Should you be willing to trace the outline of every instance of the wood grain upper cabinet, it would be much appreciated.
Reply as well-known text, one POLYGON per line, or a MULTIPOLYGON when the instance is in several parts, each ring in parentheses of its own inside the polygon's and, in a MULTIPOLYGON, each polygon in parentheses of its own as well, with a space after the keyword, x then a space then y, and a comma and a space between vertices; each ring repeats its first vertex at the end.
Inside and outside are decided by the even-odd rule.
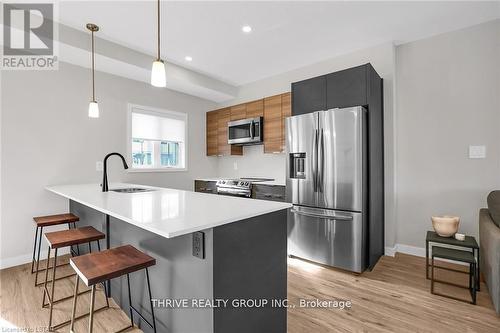
POLYGON ((270 97, 213 111, 207 112, 206 117, 206 152, 207 156, 243 155, 243 146, 228 145, 228 132, 227 123, 231 121, 249 118, 263 117, 264 141, 264 153, 279 153, 285 150, 285 118, 291 115, 291 93, 286 93, 270 97))
POLYGON ((218 110, 214 111, 206 112, 206 156, 218 156, 218 110))
POLYGON ((228 131, 227 124, 231 119, 231 108, 227 108, 221 109, 217 111, 217 128, 218 126, 217 133, 218 133, 217 138, 217 156, 232 155, 242 155, 243 153, 242 146, 236 146, 228 144, 228 131))
POLYGON ((241 105, 231 106, 230 111, 230 119, 231 121, 243 119, 247 118, 246 112, 247 114, 247 108, 246 104, 239 104, 241 105))
POLYGON ((246 117, 249 118, 263 117, 264 111, 264 99, 260 99, 252 102, 246 103, 246 117))
POLYGON ((275 96, 264 98, 264 153, 278 153, 282 151, 282 95, 277 95, 275 96))
POLYGON ((286 118, 291 116, 291 93, 286 93, 281 95, 282 101, 282 122, 281 120, 282 128, 282 151, 286 150, 285 149, 286 134, 285 127, 285 120, 286 118))

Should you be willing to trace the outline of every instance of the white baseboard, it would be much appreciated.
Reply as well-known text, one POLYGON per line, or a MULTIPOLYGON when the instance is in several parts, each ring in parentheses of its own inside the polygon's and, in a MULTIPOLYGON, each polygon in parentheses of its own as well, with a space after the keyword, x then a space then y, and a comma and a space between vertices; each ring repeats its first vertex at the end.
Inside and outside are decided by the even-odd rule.
MULTIPOLYGON (((417 256, 420 257, 424 257, 426 256, 426 252, 425 248, 402 244, 397 244, 393 247, 385 247, 385 255, 394 257, 397 252, 400 253, 417 256)), ((467 265, 467 264, 459 262, 449 260, 445 259, 438 259, 441 261, 449 262, 462 265, 467 265)), ((432 250, 428 251, 430 256, 432 250)))
POLYGON ((388 256, 394 257, 396 252, 396 246, 392 247, 385 247, 385 255, 388 256))
POLYGON ((397 244, 393 247, 385 247, 385 255, 394 257, 397 252, 416 256, 421 257, 425 257, 425 248, 418 247, 402 244, 397 244))
POLYGON ((0 269, 3 269, 20 265, 25 264, 31 262, 32 258, 32 254, 30 253, 14 257, 2 259, 0 259, 0 269))
MULTIPOLYGON (((27 263, 31 263, 32 259, 32 253, 22 255, 8 258, 0 259, 0 269, 4 269, 16 266, 22 265, 27 263)), ((61 255, 70 254, 69 249, 65 248, 60 250, 58 257, 61 255)), ((42 252, 40 256, 40 260, 44 260, 46 257, 46 251, 47 250, 42 247, 42 252)), ((52 252, 51 257, 53 257, 54 253, 55 252, 52 252)))
POLYGON ((396 252, 412 255, 420 257, 425 257, 426 253, 425 248, 421 247, 412 246, 403 244, 396 244, 396 252))

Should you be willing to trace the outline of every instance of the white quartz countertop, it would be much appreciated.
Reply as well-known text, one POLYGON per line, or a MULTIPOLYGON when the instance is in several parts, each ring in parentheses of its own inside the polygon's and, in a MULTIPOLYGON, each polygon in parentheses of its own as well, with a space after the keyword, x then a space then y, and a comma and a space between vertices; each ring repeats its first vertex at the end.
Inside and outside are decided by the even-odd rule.
POLYGON ((110 189, 134 187, 153 189, 154 191, 133 193, 103 192, 98 184, 61 185, 45 187, 49 191, 151 232, 167 238, 171 238, 257 216, 289 208, 291 204, 285 203, 210 194, 141 185, 120 183, 108 185, 110 189))

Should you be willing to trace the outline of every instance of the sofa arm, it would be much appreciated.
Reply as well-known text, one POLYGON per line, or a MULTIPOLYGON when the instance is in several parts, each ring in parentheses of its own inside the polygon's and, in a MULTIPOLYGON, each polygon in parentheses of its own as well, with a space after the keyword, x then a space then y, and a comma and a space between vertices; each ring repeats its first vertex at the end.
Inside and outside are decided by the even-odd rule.
POLYGON ((480 264, 481 272, 485 278, 485 280, 497 314, 500 314, 500 229, 493 222, 487 209, 481 209, 479 216, 479 228, 480 250, 480 264))

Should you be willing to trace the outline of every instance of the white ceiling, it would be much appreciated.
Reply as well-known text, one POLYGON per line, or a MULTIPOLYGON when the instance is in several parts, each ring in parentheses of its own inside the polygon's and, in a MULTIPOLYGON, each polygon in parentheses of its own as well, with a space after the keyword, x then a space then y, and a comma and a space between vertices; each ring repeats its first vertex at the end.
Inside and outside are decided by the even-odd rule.
MULTIPOLYGON (((457 2, 308 2, 204 2, 171 1, 162 3, 162 58, 234 85, 240 85, 294 69, 342 54, 391 41, 399 44, 495 19, 500 17, 500 2, 461 1, 457 2), (241 27, 246 24, 252 26, 253 30, 251 34, 242 34, 241 27), (190 64, 184 60, 185 55, 193 56, 193 60, 190 64)), ((99 36, 154 56, 156 46, 156 1, 61 1, 59 5, 59 22, 83 30, 87 21, 100 25, 99 36)))

